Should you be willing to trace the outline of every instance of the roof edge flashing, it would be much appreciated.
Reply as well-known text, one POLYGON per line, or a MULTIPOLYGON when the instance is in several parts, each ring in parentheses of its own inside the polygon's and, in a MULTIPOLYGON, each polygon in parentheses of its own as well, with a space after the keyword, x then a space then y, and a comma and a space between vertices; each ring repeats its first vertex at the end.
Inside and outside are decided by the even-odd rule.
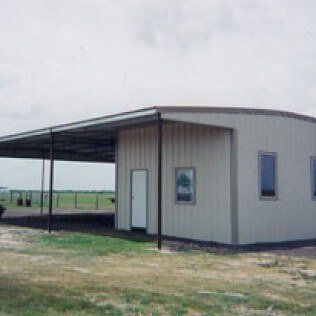
POLYGON ((52 132, 55 133, 64 131, 78 128, 82 128, 109 123, 113 123, 126 120, 133 119, 141 118, 141 117, 153 115, 157 114, 157 112, 156 108, 148 108, 130 112, 126 112, 95 119, 82 121, 63 125, 52 127, 52 132))
POLYGON ((36 136, 47 135, 51 133, 53 129, 49 128, 43 128, 45 129, 40 129, 28 132, 24 132, 16 134, 9 135, 0 137, 0 142, 4 142, 17 140, 25 138, 28 138, 36 136))
POLYGON ((60 125, 30 131, 14 134, 2 136, 0 138, 0 143, 19 140, 29 138, 36 136, 48 135, 52 133, 57 133, 65 131, 99 125, 106 124, 114 123, 126 120, 131 120, 149 116, 156 115, 158 112, 156 107, 152 107, 133 111, 125 112, 88 120, 81 121, 60 125))
POLYGON ((260 115, 281 117, 294 119, 316 123, 316 117, 310 116, 311 115, 302 114, 284 110, 277 110, 265 108, 259 108, 237 107, 217 107, 195 106, 160 106, 156 108, 161 114, 170 113, 180 112, 195 113, 193 112, 200 113, 225 114, 230 114, 253 115, 260 115))

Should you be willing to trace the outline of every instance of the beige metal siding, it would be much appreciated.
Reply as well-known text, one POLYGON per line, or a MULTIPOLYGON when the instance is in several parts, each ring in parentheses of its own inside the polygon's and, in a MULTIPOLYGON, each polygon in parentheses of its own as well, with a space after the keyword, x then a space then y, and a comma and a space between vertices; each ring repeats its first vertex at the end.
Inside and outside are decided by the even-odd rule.
POLYGON ((176 123, 174 124, 165 124, 163 139, 164 144, 163 159, 163 234, 173 236, 198 240, 214 241, 226 243, 230 243, 230 131, 221 129, 191 124, 176 123), (196 205, 180 205, 175 203, 175 167, 194 167, 196 171, 196 205))
MULTIPOLYGON (((163 200, 162 207, 163 219, 162 232, 166 235, 201 240, 230 243, 230 134, 229 130, 190 124, 177 124, 165 123, 163 131, 163 200), (175 200, 175 168, 185 166, 196 168, 196 184, 197 196, 195 205, 176 205, 175 200)), ((149 197, 148 220, 148 233, 157 233, 157 150, 156 127, 145 127, 120 132, 118 140, 118 229, 130 229, 130 174, 132 169, 145 168, 149 170, 149 197)))
POLYGON ((135 129, 120 131, 118 137, 118 174, 117 178, 118 186, 118 218, 117 220, 119 229, 129 230, 131 225, 131 216, 130 212, 131 208, 131 184, 131 171, 134 169, 148 169, 148 214, 147 219, 148 227, 147 229, 148 233, 156 233, 156 227, 157 197, 156 191, 157 175, 157 146, 156 127, 144 127, 135 129))
POLYGON ((244 244, 258 242, 269 242, 316 238, 316 201, 311 200, 310 161, 310 156, 316 156, 316 123, 285 117, 248 114, 184 113, 164 113, 163 118, 179 121, 221 126, 237 129, 238 135, 238 201, 239 243, 244 244), (258 150, 277 152, 278 158, 278 201, 260 201, 258 197, 258 150))

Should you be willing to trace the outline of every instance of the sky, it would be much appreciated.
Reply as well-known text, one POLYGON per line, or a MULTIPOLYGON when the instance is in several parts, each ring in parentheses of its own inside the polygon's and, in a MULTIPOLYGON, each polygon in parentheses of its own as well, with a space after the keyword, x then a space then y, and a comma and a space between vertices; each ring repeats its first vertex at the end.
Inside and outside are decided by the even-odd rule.
MULTIPOLYGON (((0 0, 0 136, 31 129, 155 105, 234 106, 280 109, 316 116, 316 37, 316 0, 255 0, 159 0, 125 0, 0 0)), ((113 165, 65 163, 58 162, 56 166, 56 189, 114 189, 114 171, 113 165)), ((39 188, 41 161, 0 159, 0 184, 15 188, 39 188)))

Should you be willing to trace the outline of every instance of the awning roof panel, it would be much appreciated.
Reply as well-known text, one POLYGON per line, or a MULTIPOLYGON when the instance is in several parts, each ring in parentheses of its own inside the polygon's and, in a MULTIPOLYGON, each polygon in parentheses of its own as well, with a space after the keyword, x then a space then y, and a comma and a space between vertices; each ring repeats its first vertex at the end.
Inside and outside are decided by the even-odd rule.
POLYGON ((51 134, 54 133, 54 157, 56 160, 75 161, 98 162, 115 162, 115 144, 117 131, 124 128, 153 123, 157 118, 157 113, 155 108, 151 108, 130 112, 126 112, 121 114, 109 116, 67 124, 1 137, 0 138, 0 157, 44 159, 49 159, 51 134))

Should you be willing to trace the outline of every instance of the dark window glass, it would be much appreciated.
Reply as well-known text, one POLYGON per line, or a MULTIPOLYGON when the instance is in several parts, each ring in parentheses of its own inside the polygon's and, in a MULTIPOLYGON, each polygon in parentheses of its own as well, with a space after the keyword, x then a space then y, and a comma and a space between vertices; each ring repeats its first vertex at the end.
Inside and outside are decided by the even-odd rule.
POLYGON ((179 202, 187 202, 191 203, 195 201, 195 192, 194 173, 194 169, 192 168, 179 168, 177 169, 176 170, 176 201, 179 202))
POLYGON ((261 154, 260 157, 260 191, 261 197, 275 197, 276 195, 276 156, 273 154, 261 154))
POLYGON ((313 197, 315 197, 316 199, 316 158, 313 158, 312 161, 312 183, 313 181, 312 186, 312 191, 313 197))

